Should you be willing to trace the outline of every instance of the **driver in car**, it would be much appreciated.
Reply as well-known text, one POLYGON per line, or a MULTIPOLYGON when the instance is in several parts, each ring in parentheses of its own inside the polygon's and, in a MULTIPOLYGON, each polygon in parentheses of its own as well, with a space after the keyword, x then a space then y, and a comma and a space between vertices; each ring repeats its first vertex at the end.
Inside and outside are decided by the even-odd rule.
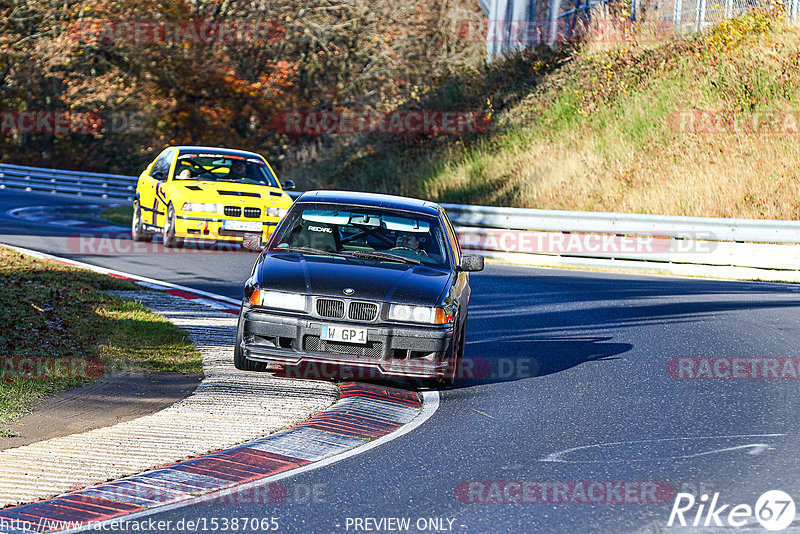
POLYGON ((395 249, 405 249, 410 250, 418 254, 427 255, 425 251, 419 248, 420 246, 420 240, 416 235, 412 234, 408 234, 398 233, 396 239, 395 249))
POLYGON ((242 160, 237 160, 232 161, 228 177, 235 179, 242 179, 246 178, 246 163, 242 160))

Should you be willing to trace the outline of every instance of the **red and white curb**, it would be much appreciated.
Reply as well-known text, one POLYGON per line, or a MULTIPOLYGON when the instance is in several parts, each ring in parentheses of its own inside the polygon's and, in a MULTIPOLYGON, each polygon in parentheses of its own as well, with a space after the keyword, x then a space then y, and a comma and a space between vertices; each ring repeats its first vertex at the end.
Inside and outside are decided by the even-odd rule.
MULTIPOLYGON (((299 473, 324 466, 364 452, 403 435, 427 421, 438 408, 439 396, 437 391, 420 393, 393 388, 355 383, 340 384, 340 401, 300 424, 236 446, 110 482, 106 482, 64 494, 55 498, 0 510, 0 532, 17 533, 60 531, 77 531, 94 528, 99 524, 113 521, 123 516, 133 519, 168 509, 219 498, 227 493, 248 491, 299 473)), ((238 312, 239 303, 229 298, 20 248, 9 247, 19 252, 121 278, 164 291, 191 302, 213 307, 219 313, 238 312)), ((274 504, 282 500, 281 486, 270 485, 264 499, 274 504)), ((247 376, 276 381, 290 386, 308 382, 274 378, 258 373, 240 373, 247 376)), ((151 448, 159 443, 147 443, 151 448)), ((300 400, 293 396, 288 401, 300 400)), ((232 370, 232 361, 226 363, 232 370)))
POLYGON ((428 392, 420 393, 364 384, 346 383, 341 385, 341 400, 327 410, 296 426, 241 445, 118 480, 101 484, 44 501, 0 510, 0 531, 10 534, 53 531, 74 532, 98 529, 123 517, 128 520, 139 519, 151 514, 203 502, 215 502, 244 496, 260 504, 279 505, 286 496, 284 486, 274 483, 281 479, 331 464, 361 453, 408 433, 431 417, 438 406, 438 394, 428 392))

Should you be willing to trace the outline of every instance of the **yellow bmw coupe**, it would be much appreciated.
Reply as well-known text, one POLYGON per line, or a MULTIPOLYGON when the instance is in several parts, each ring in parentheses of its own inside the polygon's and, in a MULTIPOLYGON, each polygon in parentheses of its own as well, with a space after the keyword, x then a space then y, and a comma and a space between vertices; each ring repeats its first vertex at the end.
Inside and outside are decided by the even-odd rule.
POLYGON ((186 239, 219 242, 266 241, 293 201, 283 189, 293 189, 294 183, 287 179, 282 186, 265 157, 252 152, 231 149, 189 146, 167 147, 139 176, 133 205, 132 236, 134 241, 151 241, 156 234, 161 234, 165 247, 181 247, 186 239))

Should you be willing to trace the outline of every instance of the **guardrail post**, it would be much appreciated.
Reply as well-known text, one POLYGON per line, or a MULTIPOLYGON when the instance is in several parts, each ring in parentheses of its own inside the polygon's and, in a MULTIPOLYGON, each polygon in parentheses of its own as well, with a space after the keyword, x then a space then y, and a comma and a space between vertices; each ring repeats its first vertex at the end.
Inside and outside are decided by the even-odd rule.
POLYGON ((800 17, 800 0, 790 0, 788 8, 789 12, 789 20, 793 22, 797 22, 800 17))
POLYGON ((706 7, 705 0, 696 0, 697 2, 696 22, 695 26, 696 31, 699 32, 703 29, 703 25, 705 24, 705 15, 706 7))
POLYGON ((560 0, 551 0, 549 10, 549 22, 548 45, 554 47, 557 39, 558 27, 558 22, 560 6, 560 0))
POLYGON ((678 35, 682 33, 681 29, 682 19, 682 0, 674 0, 673 21, 675 31, 678 35))

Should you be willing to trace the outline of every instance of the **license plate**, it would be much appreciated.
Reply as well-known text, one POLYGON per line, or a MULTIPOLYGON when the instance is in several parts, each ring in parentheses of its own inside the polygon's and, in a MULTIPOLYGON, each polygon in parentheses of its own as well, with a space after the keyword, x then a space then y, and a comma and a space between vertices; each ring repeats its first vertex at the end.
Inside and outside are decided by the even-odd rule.
POLYGON ((224 220, 223 223, 223 229, 230 230, 238 231, 261 232, 264 223, 256 221, 246 221, 224 220))
POLYGON ((321 336, 321 340, 334 341, 355 344, 367 344, 367 329, 337 326, 326 326, 328 325, 322 327, 321 336))

